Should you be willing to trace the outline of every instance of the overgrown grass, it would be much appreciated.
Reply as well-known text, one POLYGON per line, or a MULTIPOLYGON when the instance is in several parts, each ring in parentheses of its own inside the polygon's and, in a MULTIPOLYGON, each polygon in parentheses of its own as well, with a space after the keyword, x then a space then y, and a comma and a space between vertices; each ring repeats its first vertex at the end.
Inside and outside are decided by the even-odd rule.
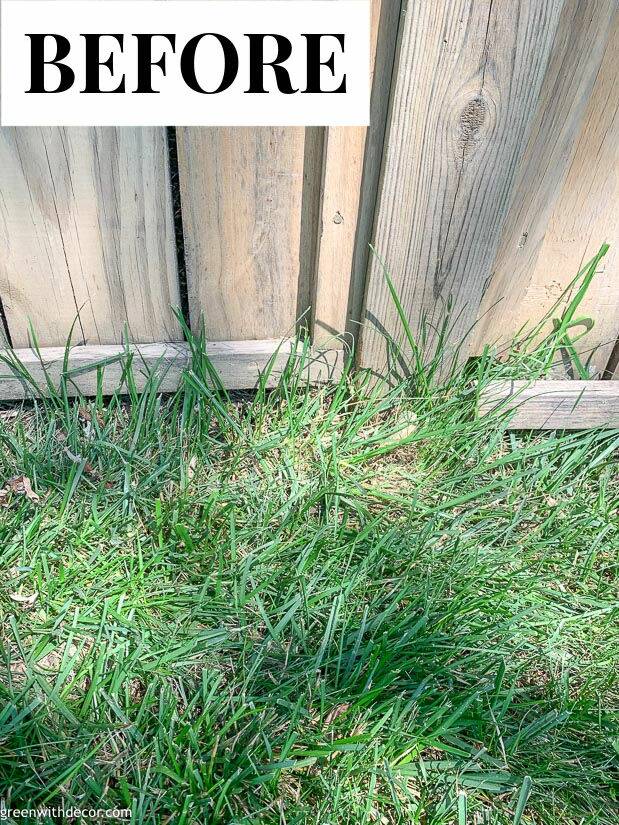
POLYGON ((131 809, 134 823, 469 823, 617 823, 617 568, 619 536, 619 432, 538 435, 507 433, 503 416, 476 418, 476 392, 494 377, 539 372, 549 351, 512 352, 504 364, 486 356, 440 380, 438 367, 410 358, 405 375, 388 391, 346 371, 340 382, 319 389, 306 386, 302 363, 292 362, 276 389, 233 397, 215 387, 202 340, 193 338, 193 361, 177 394, 162 399, 154 376, 145 393, 71 402, 61 393, 0 414, 0 479, 28 476, 40 501, 10 491, 0 512, 2 651, 0 686, 0 795, 7 807, 66 805, 131 809))

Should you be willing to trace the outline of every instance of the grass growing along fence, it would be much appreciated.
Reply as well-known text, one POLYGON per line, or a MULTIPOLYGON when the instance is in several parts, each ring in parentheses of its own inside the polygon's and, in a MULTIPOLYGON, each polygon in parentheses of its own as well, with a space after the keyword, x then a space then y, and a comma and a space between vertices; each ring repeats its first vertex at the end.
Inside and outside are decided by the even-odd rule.
POLYGON ((506 433, 501 415, 475 418, 476 394, 493 378, 539 374, 547 363, 548 349, 518 350, 500 364, 489 353, 438 383, 439 368, 415 358, 389 390, 347 370, 337 384, 316 389, 305 385, 302 360, 292 360, 275 390, 232 395, 218 384, 204 353, 204 340, 190 336, 192 362, 177 393, 161 397, 155 376, 141 395, 134 388, 129 364, 122 395, 71 402, 61 388, 30 404, 0 412, 0 479, 30 478, 34 494, 8 484, 0 511, 2 654, 0 685, 0 796, 7 807, 56 804, 132 808, 133 822, 148 823, 467 823, 605 823, 617 821, 617 557, 619 538, 619 432, 613 431, 542 435, 506 433))

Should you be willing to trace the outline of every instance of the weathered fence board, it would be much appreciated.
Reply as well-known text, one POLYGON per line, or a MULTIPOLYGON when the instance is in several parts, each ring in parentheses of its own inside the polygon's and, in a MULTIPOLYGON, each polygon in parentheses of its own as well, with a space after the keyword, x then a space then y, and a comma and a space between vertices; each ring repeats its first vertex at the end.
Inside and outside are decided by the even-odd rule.
POLYGON ((177 130, 180 178, 190 311, 192 322, 197 325, 202 315, 209 340, 237 340, 271 338, 290 335, 294 331, 299 283, 305 132, 303 128, 182 128, 177 130))
POLYGON ((126 323, 133 341, 175 341, 181 336, 171 306, 179 303, 165 130, 161 128, 0 129, 0 296, 14 347, 28 344, 28 323, 31 318, 42 346, 63 345, 79 311, 73 341, 104 344, 121 342, 126 323))
POLYGON ((347 332, 358 340, 365 294, 366 280, 380 179, 393 77, 397 70, 396 56, 401 22, 404 14, 401 0, 382 0, 371 101, 371 116, 366 142, 357 225, 357 233, 353 255, 347 325, 347 332))
POLYGON ((315 304, 313 310, 313 332, 315 343, 331 346, 335 337, 342 334, 346 328, 350 279, 356 231, 366 127, 337 127, 326 130, 321 214, 316 269, 315 304))
MULTIPOLYGON (((138 391, 143 390, 151 377, 155 378, 158 392, 173 392, 179 387, 184 372, 190 364, 191 354, 189 344, 179 343, 122 346, 114 345, 76 346, 70 350, 65 371, 65 347, 45 348, 38 353, 31 349, 0 350, 0 399, 22 399, 48 395, 50 385, 57 390, 64 384, 68 395, 95 395, 99 390, 104 396, 127 389, 125 378, 128 361, 131 360, 133 382, 138 391), (30 376, 26 381, 23 376, 24 369, 30 376)), ((242 389, 254 388, 262 376, 267 386, 275 387, 291 357, 301 358, 303 350, 294 340, 276 340, 209 342, 205 351, 224 386, 242 389)), ((342 350, 327 352, 306 353, 298 367, 313 383, 337 379, 342 369, 342 350)))
MULTIPOLYGON (((453 296, 452 341, 459 342, 475 320, 485 282, 489 276, 511 196, 514 177, 526 145, 561 12, 562 0, 495 2, 488 0, 443 0, 433 3, 409 3, 402 36, 374 235, 377 251, 386 261, 414 332, 418 332, 425 317, 431 326, 441 322, 449 295, 453 296)), ((361 364, 381 369, 387 359, 382 329, 399 338, 399 323, 378 260, 370 260, 361 349, 361 364)))
MULTIPOLYGON (((357 232, 367 131, 367 127, 334 127, 326 129, 324 151, 318 244, 312 314, 314 343, 318 345, 333 346, 335 336, 340 336, 346 331, 349 311, 349 295, 355 243, 357 232)), ((399 8, 399 4, 391 0, 372 0, 371 43, 371 75, 373 80, 381 10, 384 26, 389 13, 384 7, 399 8)))
POLYGON ((509 429, 562 429, 575 430, 599 427, 619 427, 619 387, 612 381, 540 380, 536 381, 506 381, 494 382, 485 388, 480 398, 479 415, 510 413, 509 429))
POLYGON ((616 77, 619 54, 619 17, 615 0, 570 0, 564 9, 551 63, 541 94, 538 114, 521 168, 491 280, 480 309, 480 318, 475 333, 474 351, 480 351, 486 343, 505 343, 527 324, 538 322, 553 306, 587 260, 593 257, 605 240, 612 245, 577 315, 591 315, 596 325, 579 344, 579 350, 591 352, 602 345, 592 362, 599 372, 603 369, 619 330, 619 209, 619 177, 617 171, 619 156, 619 84, 616 77))

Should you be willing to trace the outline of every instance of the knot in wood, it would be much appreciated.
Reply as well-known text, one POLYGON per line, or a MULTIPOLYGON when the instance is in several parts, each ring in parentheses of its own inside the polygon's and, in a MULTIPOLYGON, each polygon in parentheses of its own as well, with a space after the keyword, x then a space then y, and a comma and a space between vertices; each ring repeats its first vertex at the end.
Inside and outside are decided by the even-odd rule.
POLYGON ((487 110, 487 104, 481 96, 477 96, 469 101, 465 106, 459 116, 460 134, 458 144, 463 157, 467 155, 477 139, 477 135, 486 120, 487 110))

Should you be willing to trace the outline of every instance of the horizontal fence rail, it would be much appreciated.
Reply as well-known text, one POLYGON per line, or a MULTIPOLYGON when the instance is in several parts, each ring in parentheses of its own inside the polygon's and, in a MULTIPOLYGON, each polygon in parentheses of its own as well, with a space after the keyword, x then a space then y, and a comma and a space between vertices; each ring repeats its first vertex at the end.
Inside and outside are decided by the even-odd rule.
POLYGON ((619 388, 614 382, 596 381, 557 380, 553 381, 539 380, 535 381, 501 381, 492 383, 483 390, 479 406, 479 414, 483 416, 492 414, 501 415, 509 414, 509 428, 514 429, 557 429, 574 430, 598 427, 619 427, 619 388))
MULTIPOLYGON (((0 351, 0 384, 5 398, 26 399, 57 394, 71 396, 108 395, 133 389, 141 392, 149 385, 163 393, 175 392, 182 384, 184 375, 194 367, 191 347, 183 342, 163 344, 78 346, 71 348, 52 347, 37 351, 28 348, 0 351)), ((208 357, 210 366, 224 386, 239 389, 252 389, 262 380, 266 387, 275 387, 287 366, 297 367, 313 384, 337 379, 343 368, 343 351, 313 352, 294 340, 264 340, 212 342, 206 344, 204 354, 208 357)), ((208 388, 216 386, 213 377, 207 379, 208 388)))

